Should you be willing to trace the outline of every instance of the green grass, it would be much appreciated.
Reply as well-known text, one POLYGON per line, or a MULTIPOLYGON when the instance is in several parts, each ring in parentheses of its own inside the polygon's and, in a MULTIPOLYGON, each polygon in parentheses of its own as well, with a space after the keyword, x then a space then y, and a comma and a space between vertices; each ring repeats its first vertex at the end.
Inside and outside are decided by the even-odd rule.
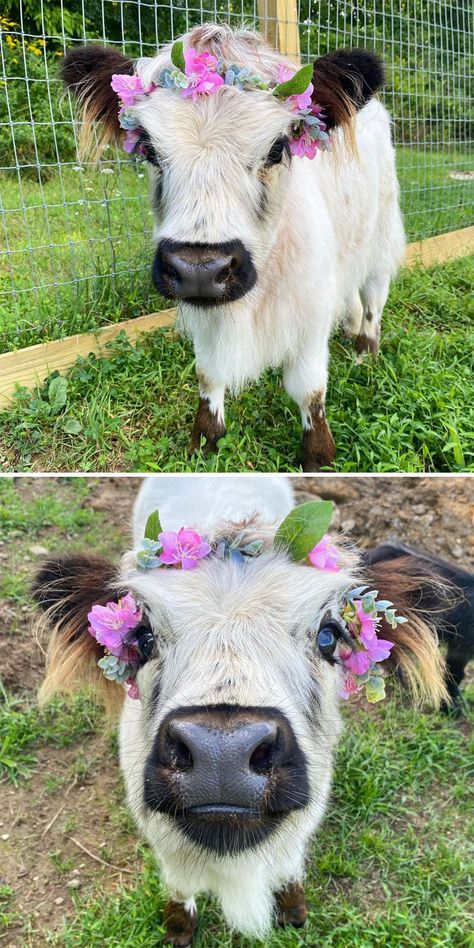
MULTIPOLYGON (((345 709, 347 726, 337 762, 331 806, 313 845, 308 867, 307 893, 310 915, 305 930, 277 930, 264 941, 268 948, 307 946, 374 948, 467 948, 472 945, 470 904, 473 866, 469 840, 474 829, 470 795, 473 748, 461 728, 438 715, 422 714, 404 709, 394 699, 371 714, 364 710, 345 709)), ((160 918, 166 900, 152 856, 144 850, 144 875, 115 894, 77 897, 75 916, 51 942, 64 948, 87 948, 100 945, 127 948, 153 948, 160 943, 160 918)), ((251 947, 255 942, 225 932, 217 906, 207 898, 200 898, 201 926, 196 943, 199 948, 251 947)))
MULTIPOLYGON (((271 372, 227 405, 227 435, 220 442, 217 455, 188 457, 188 443, 197 397, 192 349, 188 343, 160 330, 143 338, 135 348, 123 337, 105 359, 92 356, 78 361, 58 388, 52 381, 34 393, 20 389, 11 409, 0 413, 0 461, 4 470, 161 471, 257 471, 298 470, 300 429, 299 412, 283 391, 279 372, 271 372)), ((327 405, 329 422, 338 447, 337 471, 362 471, 447 472, 474 471, 474 385, 472 331, 474 311, 471 293, 474 273, 472 256, 427 270, 404 271, 392 287, 384 318, 381 352, 377 361, 367 356, 360 365, 355 362, 351 345, 338 336, 333 339, 327 405)))
POLYGON ((9 694, 3 686, 0 678, 0 778, 6 778, 16 786, 21 779, 30 777, 37 761, 37 751, 39 746, 48 744, 54 747, 65 747, 94 732, 98 719, 97 707, 88 699, 80 696, 68 704, 59 700, 54 701, 41 711, 33 704, 9 694))
MULTIPOLYGON (((90 165, 64 166, 39 187, 38 182, 26 178, 21 182, 4 172, 0 174, 1 210, 8 254, 0 259, 0 351, 7 351, 94 328, 158 309, 163 304, 151 285, 151 236, 152 215, 147 196, 147 178, 140 166, 136 167, 126 160, 109 160, 98 168, 90 165)), ((398 164, 408 239, 414 240, 447 230, 455 230, 472 223, 474 185, 449 178, 449 170, 469 170, 469 152, 454 148, 430 152, 405 146, 398 148, 398 164)))

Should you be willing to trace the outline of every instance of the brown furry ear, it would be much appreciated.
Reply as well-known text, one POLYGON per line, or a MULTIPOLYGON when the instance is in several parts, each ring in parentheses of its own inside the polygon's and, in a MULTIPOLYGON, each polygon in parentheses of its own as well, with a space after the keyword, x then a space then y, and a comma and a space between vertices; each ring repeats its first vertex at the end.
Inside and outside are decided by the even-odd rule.
POLYGON ((409 621, 393 629, 383 620, 379 637, 395 642, 388 665, 400 670, 411 691, 416 705, 426 702, 438 707, 447 697, 444 674, 444 667, 438 647, 437 627, 442 617, 442 609, 424 609, 422 603, 451 597, 453 588, 427 570, 423 572, 422 564, 413 557, 404 556, 388 561, 372 563, 366 573, 370 585, 379 590, 379 597, 393 602, 398 614, 403 616, 409 621), (436 596, 432 598, 429 591, 436 587, 436 596))
POLYGON ((119 103, 117 95, 111 88, 112 75, 117 74, 133 75, 134 69, 133 61, 116 49, 92 45, 73 49, 67 54, 62 64, 60 76, 64 83, 74 94, 80 104, 83 122, 80 141, 81 153, 90 153, 93 123, 100 121, 99 141, 95 150, 99 153, 107 143, 120 135, 121 131, 118 119, 119 103))
POLYGON ((379 56, 372 51, 361 49, 346 50, 342 49, 325 55, 315 61, 312 80, 314 88, 313 100, 323 108, 325 124, 330 129, 340 125, 347 130, 351 125, 354 116, 383 85, 385 80, 383 63, 379 56))
POLYGON ((86 688, 93 691, 111 712, 120 707, 124 696, 123 687, 106 679, 96 663, 105 652, 89 633, 87 615, 95 603, 104 604, 111 599, 116 601, 118 594, 113 584, 117 574, 115 567, 102 557, 94 556, 72 555, 47 561, 38 572, 32 586, 33 598, 42 611, 37 624, 40 635, 49 634, 47 653, 46 675, 39 696, 40 702, 45 703, 56 694, 86 688))

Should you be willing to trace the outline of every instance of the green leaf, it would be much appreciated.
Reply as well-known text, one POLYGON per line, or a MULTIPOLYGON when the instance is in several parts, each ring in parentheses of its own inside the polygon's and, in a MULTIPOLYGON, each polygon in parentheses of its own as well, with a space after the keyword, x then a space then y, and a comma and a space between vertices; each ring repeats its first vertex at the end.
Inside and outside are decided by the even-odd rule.
POLYGON ((79 420, 72 418, 67 418, 61 426, 63 431, 69 434, 79 434, 82 430, 82 426, 79 420))
POLYGON ((277 530, 274 541, 275 545, 285 547, 293 560, 299 561, 303 560, 324 535, 329 527, 333 511, 333 503, 329 501, 311 501, 295 507, 288 515, 277 530))
POLYGON ((173 45, 171 51, 171 61, 174 66, 182 72, 186 71, 185 70, 184 47, 182 41, 176 41, 173 45))
POLYGON ((273 90, 273 94, 278 97, 285 98, 292 95, 299 95, 306 91, 311 81, 313 72, 313 64, 308 64, 297 71, 293 77, 285 82, 277 85, 273 90))
POLYGON ((369 703, 376 703, 384 699, 386 695, 384 679, 381 677, 377 677, 369 677, 367 682, 365 685, 366 697, 369 703))
POLYGON ((59 376, 52 379, 48 388, 48 399, 53 413, 57 413, 66 405, 67 399, 67 390, 68 384, 66 379, 60 376, 59 376))
POLYGON ((162 528, 161 524, 158 510, 155 510, 148 518, 146 523, 144 535, 145 538, 154 541, 157 539, 159 533, 162 532, 162 528))

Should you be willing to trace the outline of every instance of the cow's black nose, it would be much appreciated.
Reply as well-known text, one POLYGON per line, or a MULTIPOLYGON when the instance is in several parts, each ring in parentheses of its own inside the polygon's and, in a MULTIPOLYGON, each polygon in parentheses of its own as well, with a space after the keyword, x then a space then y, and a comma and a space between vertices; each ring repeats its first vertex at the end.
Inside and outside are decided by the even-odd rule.
POLYGON ((237 299, 250 289, 256 278, 250 255, 240 241, 212 245, 179 243, 171 240, 164 240, 158 245, 153 267, 153 279, 159 291, 169 299, 179 299, 199 305, 215 305, 221 302, 237 299))
POLYGON ((207 721, 205 712, 196 715, 169 717, 164 723, 162 733, 158 734, 160 765, 174 772, 173 780, 183 807, 196 813, 257 812, 261 806, 271 772, 294 754, 292 731, 281 728, 278 721, 262 713, 256 718, 226 723, 214 721, 211 715, 207 721))

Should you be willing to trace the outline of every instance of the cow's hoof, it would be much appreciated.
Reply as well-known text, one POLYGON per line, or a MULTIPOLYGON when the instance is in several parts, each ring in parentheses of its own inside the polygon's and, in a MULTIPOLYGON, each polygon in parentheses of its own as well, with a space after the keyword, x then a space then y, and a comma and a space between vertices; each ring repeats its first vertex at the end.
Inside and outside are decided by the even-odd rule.
POLYGON ((188 912, 183 903, 169 901, 165 907, 164 916, 165 935, 163 941, 163 945, 173 946, 173 948, 187 948, 192 945, 194 936, 198 921, 198 917, 197 912, 188 912))
POLYGON ((371 338, 361 332, 354 340, 354 348, 357 354, 360 355, 367 353, 377 356, 379 349, 379 340, 376 338, 371 338))
POLYGON ((200 433, 195 435, 193 432, 189 449, 189 454, 191 456, 200 452, 206 457, 209 455, 218 451, 218 442, 210 439, 204 440, 205 436, 200 433))
POLYGON ((277 922, 280 927, 291 926, 299 929, 305 925, 307 918, 307 910, 304 887, 302 883, 293 883, 276 894, 277 917, 277 922))
POLYGON ((462 699, 459 697, 454 697, 448 702, 443 702, 440 707, 441 712, 449 717, 453 719, 457 719, 465 715, 465 709, 463 705, 462 699))

